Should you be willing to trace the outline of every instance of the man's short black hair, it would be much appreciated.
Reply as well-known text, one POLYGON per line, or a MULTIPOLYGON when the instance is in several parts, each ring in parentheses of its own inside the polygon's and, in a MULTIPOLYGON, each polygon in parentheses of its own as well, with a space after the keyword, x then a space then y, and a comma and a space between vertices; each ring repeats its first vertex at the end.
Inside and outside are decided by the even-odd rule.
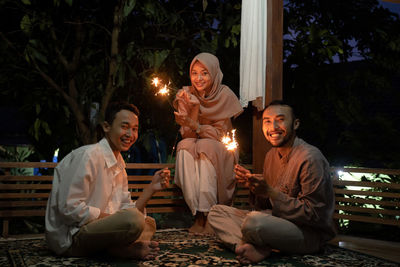
POLYGON ((137 116, 139 117, 139 112, 138 108, 134 105, 127 102, 112 102, 108 104, 105 114, 105 118, 104 121, 111 125, 113 122, 117 113, 122 110, 127 110, 132 112, 137 116))
POLYGON ((284 106, 286 106, 290 107, 292 114, 293 120, 294 120, 298 118, 294 105, 284 101, 285 100, 273 100, 264 108, 263 113, 268 107, 276 105, 284 106))

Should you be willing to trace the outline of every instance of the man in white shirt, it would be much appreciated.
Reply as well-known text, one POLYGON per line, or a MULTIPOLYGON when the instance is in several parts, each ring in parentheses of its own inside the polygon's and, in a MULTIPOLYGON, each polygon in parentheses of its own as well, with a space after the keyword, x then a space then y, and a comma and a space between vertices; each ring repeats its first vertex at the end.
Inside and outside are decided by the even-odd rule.
POLYGON ((137 259, 153 259, 159 249, 157 242, 150 240, 155 231, 155 220, 145 216, 145 205, 154 193, 168 186, 171 172, 166 168, 156 172, 149 186, 144 189, 142 194, 135 203, 131 200, 125 168, 125 163, 120 152, 128 150, 138 138, 138 119, 139 111, 133 104, 119 103, 110 103, 106 111, 105 120, 102 126, 105 136, 101 141, 95 144, 83 146, 69 153, 55 168, 52 190, 47 204, 46 215, 46 240, 50 249, 59 255, 68 256, 86 256, 105 252, 118 257, 137 259))

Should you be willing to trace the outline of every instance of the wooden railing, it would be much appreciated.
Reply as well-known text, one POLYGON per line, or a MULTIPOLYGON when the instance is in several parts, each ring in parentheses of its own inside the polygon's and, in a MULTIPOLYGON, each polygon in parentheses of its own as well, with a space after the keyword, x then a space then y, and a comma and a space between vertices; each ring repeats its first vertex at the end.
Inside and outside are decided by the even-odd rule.
POLYGON ((391 175, 400 177, 400 170, 390 169, 351 168, 342 168, 332 167, 332 172, 336 204, 334 218, 340 220, 346 220, 380 224, 400 226, 400 184, 394 182, 390 183, 386 182, 354 181, 340 180, 338 176, 338 171, 353 173, 380 174, 391 175))
MULTIPOLYGON (((3 236, 8 236, 9 228, 9 221, 14 218, 20 217, 45 216, 45 211, 47 202, 51 189, 53 169, 56 167, 56 163, 44 162, 0 162, 0 168, 6 173, 0 176, 0 219, 3 219, 3 236), (12 174, 12 170, 21 169, 36 168, 40 169, 42 173, 48 173, 45 175, 38 175, 12 174)), ((154 194, 146 206, 147 213, 186 212, 188 209, 183 197, 181 190, 173 182, 173 177, 172 182, 168 188, 154 194)), ((140 171, 149 173, 152 170, 159 169, 167 167, 171 169, 175 168, 174 164, 164 163, 128 163, 126 169, 128 173, 128 185, 133 200, 137 199, 143 190, 150 182, 153 176, 150 174, 130 174, 131 171, 140 171)), ((244 207, 248 205, 248 191, 245 189, 238 188, 235 195, 235 205, 244 207)), ((252 168, 248 164, 247 167, 252 168)))
MULTIPOLYGON (((349 181, 338 180, 337 170, 360 173, 377 173, 391 175, 400 175, 400 170, 356 168, 332 168, 332 173, 336 202, 336 210, 333 218, 340 220, 350 220, 371 223, 375 223, 400 226, 400 183, 393 183, 349 181), (348 186, 358 186, 365 187, 368 189, 355 189, 348 186)), ((0 217, 3 221, 3 236, 8 236, 10 219, 19 217, 44 216, 47 201, 51 188, 53 170, 57 163, 41 162, 0 162, 0 169, 4 171, 4 175, 0 175, 0 217), (27 168, 39 168, 43 175, 11 174, 16 170, 23 170, 27 168)), ((184 212, 188 211, 180 189, 175 184, 171 183, 170 187, 153 195, 147 206, 147 213, 184 212)), ((152 175, 148 174, 131 174, 135 171, 142 172, 167 167, 173 169, 175 164, 165 163, 160 164, 154 163, 128 163, 127 167, 129 186, 133 200, 137 199, 146 185, 151 181, 152 175)), ((249 208, 249 189, 238 187, 235 193, 234 206, 241 208, 249 208)), ((245 165, 246 168, 251 169, 252 165, 245 165)))

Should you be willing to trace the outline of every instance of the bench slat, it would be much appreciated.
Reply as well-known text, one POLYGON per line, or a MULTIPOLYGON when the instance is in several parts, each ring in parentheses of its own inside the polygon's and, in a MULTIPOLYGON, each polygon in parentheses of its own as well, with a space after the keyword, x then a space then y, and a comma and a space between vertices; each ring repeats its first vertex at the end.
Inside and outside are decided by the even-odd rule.
POLYGON ((0 199, 26 198, 33 199, 44 198, 48 198, 49 194, 50 193, 0 193, 0 199))
POLYGON ((47 200, 35 200, 33 201, 0 201, 0 206, 1 208, 18 207, 31 207, 46 206, 47 204, 47 200))
POLYGON ((376 196, 394 198, 400 198, 400 194, 399 193, 383 192, 367 191, 355 190, 343 189, 335 188, 334 190, 335 194, 342 194, 355 196, 356 195, 376 196))
MULTIPOLYGON (((148 185, 147 183, 144 183, 140 184, 128 184, 128 188, 131 189, 143 189, 147 187, 148 185)), ((179 188, 176 184, 170 184, 168 188, 168 189, 172 189, 179 188)), ((166 188, 165 190, 167 190, 166 188)))
POLYGON ((360 198, 341 197, 336 196, 335 199, 336 202, 353 203, 367 204, 385 206, 397 207, 399 206, 399 202, 397 201, 387 201, 370 199, 360 198))
POLYGON ((37 209, 35 210, 31 209, 29 210, 0 210, 0 217, 12 218, 13 217, 21 217, 40 216, 45 216, 45 209, 37 209))
POLYGON ((357 186, 362 187, 381 188, 400 189, 400 184, 396 183, 391 183, 375 182, 355 181, 351 181, 335 179, 334 178, 333 183, 336 186, 357 186))
POLYGON ((28 182, 35 181, 50 181, 50 183, 53 179, 53 176, 19 176, 7 175, 3 175, 1 176, 0 177, 0 181, 3 182, 9 182, 26 181, 30 181, 28 182))
POLYGON ((361 168, 343 167, 331 167, 331 171, 335 173, 336 173, 339 171, 347 172, 362 173, 376 173, 390 175, 400 175, 400 169, 388 169, 368 168, 361 168))
POLYGON ((335 205, 336 210, 350 211, 354 211, 363 213, 374 214, 384 214, 389 215, 400 216, 400 210, 396 210, 380 209, 371 208, 361 207, 352 206, 344 205, 335 205))
POLYGON ((51 190, 52 184, 21 184, 17 183, 19 184, 0 184, 0 190, 37 190, 42 189, 51 190))
POLYGON ((156 169, 169 168, 173 168, 175 167, 175 163, 126 163, 126 169, 156 169))
MULTIPOLYGON (((177 191, 160 191, 153 194, 153 197, 158 197, 165 196, 163 197, 170 196, 176 196, 183 197, 181 191, 175 190, 177 191)), ((131 192, 131 196, 136 199, 137 198, 143 193, 141 192, 131 192)))
POLYGON ((50 162, 0 162, 0 168, 54 168, 57 164, 58 163, 50 162))
POLYGON ((336 219, 345 219, 355 221, 380 224, 390 225, 399 226, 399 220, 391 219, 386 219, 373 217, 367 216, 354 215, 344 214, 334 213, 333 218, 336 219))

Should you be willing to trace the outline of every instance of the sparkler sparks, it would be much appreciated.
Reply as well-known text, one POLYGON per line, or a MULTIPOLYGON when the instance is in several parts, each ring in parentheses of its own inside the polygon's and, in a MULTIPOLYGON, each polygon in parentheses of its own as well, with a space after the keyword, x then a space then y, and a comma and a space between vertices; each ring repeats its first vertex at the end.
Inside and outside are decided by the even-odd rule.
POLYGON ((235 133, 236 129, 233 129, 231 132, 231 137, 229 133, 226 135, 222 137, 221 141, 225 146, 228 151, 235 151, 238 146, 238 144, 235 138, 235 133))
POLYGON ((157 96, 158 94, 165 95, 169 95, 170 90, 168 89, 167 85, 163 85, 165 86, 161 88, 155 95, 157 96))
MULTIPOLYGON (((172 94, 173 97, 177 91, 177 89, 173 88, 171 85, 171 80, 169 80, 168 84, 162 82, 164 81, 158 77, 154 75, 155 76, 151 75, 154 77, 151 81, 152 85, 159 91, 155 93, 155 96, 161 95, 163 100, 167 100, 170 106, 174 109, 173 105, 169 96, 172 94)), ((171 153, 172 154, 168 157, 172 158, 173 155, 176 148, 176 146, 178 139, 179 132, 177 132, 174 145, 173 145, 171 153)))
POLYGON ((169 95, 172 89, 168 87, 172 83, 170 82, 167 84, 163 84, 161 79, 157 78, 159 77, 155 77, 152 79, 152 83, 156 88, 160 88, 158 92, 154 94, 157 96, 158 95, 166 96, 164 95, 169 95))
POLYGON ((153 78, 152 83, 155 87, 158 87, 158 84, 160 81, 158 77, 154 77, 156 78, 153 78))

